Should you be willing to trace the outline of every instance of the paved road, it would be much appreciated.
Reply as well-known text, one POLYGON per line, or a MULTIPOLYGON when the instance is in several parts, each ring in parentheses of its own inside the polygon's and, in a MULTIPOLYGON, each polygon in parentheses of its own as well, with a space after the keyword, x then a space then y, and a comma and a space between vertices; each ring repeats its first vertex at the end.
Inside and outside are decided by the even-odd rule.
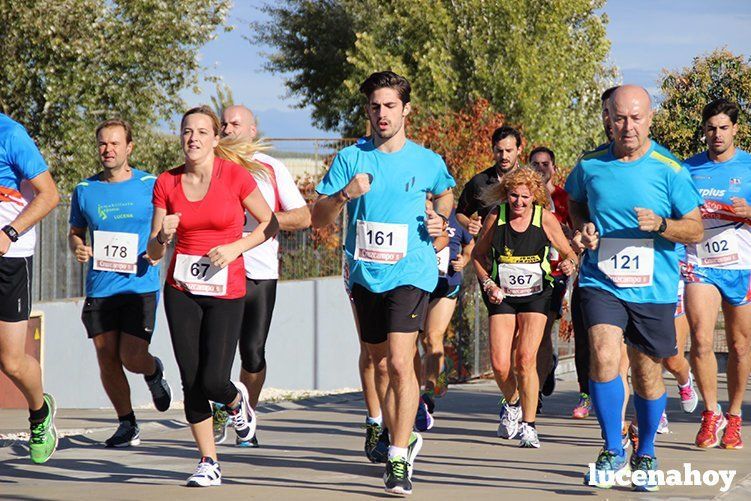
MULTIPOLYGON (((575 422, 567 416, 576 399, 576 383, 560 380, 555 394, 546 401, 538 425, 543 446, 539 449, 517 449, 517 442, 496 439, 498 393, 492 381, 453 386, 446 397, 438 401, 435 430, 424 434, 425 445, 415 466, 413 499, 496 499, 503 495, 532 500, 581 497, 619 499, 661 499, 712 498, 721 494, 719 486, 665 487, 660 492, 641 497, 624 488, 601 491, 582 485, 582 476, 588 462, 593 461, 601 444, 595 418, 575 422)), ((180 410, 161 414, 151 411, 141 411, 142 443, 139 447, 117 450, 104 449, 100 443, 112 433, 111 411, 61 410, 57 427, 75 432, 61 441, 60 449, 46 465, 30 464, 25 444, 6 440, 0 447, 0 499, 28 500, 33 499, 198 499, 208 493, 202 489, 190 489, 182 486, 198 459, 180 410), (82 429, 95 430, 80 435, 82 429)), ((218 446, 225 483, 209 492, 224 499, 362 499, 385 496, 382 490, 382 465, 368 464, 363 454, 363 402, 353 394, 264 407, 260 410, 259 449, 239 449, 229 445, 218 446)), ((732 486, 722 499, 751 499, 751 455, 748 448, 741 451, 699 450, 690 445, 697 430, 698 414, 686 415, 681 412, 675 387, 671 385, 669 408, 671 434, 659 436, 657 453, 662 469, 683 468, 683 462, 691 462, 695 468, 737 469, 732 486)), ((25 417, 22 411, 0 411, 0 434, 22 431, 25 417)), ((751 430, 746 426, 746 441, 751 440, 751 430)))

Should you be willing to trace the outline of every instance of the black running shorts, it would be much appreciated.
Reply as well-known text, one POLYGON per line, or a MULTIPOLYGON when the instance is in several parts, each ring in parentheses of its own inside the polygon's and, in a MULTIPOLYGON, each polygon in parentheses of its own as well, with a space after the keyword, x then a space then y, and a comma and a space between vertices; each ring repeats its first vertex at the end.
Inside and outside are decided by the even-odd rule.
POLYGON ((107 331, 117 331, 131 335, 150 342, 155 325, 157 301, 157 291, 149 293, 139 294, 120 294, 108 297, 96 298, 86 297, 81 317, 90 339, 107 331))
POLYGON ((658 358, 666 358, 677 354, 677 346, 674 319, 676 304, 636 303, 623 301, 608 291, 591 287, 580 287, 579 294, 584 322, 588 331, 593 325, 604 324, 616 326, 623 330, 626 344, 647 355, 658 358))
POLYGON ((389 291, 375 294, 359 284, 354 284, 352 288, 352 297, 359 321, 361 340, 366 343, 377 344, 387 341, 388 333, 397 332, 412 333, 423 329, 427 313, 429 292, 410 285, 399 286, 389 291))
POLYGON ((28 320, 30 314, 31 300, 32 257, 0 257, 0 321, 9 322, 19 322, 28 320))

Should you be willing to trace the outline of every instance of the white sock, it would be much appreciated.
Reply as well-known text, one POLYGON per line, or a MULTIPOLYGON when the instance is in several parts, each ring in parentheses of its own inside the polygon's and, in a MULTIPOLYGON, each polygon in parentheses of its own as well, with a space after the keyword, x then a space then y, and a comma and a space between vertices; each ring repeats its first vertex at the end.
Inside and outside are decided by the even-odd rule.
POLYGON ((407 459, 408 449, 406 448, 401 448, 393 446, 389 446, 388 453, 388 458, 389 460, 393 458, 400 457, 404 459, 407 459))
POLYGON ((376 424, 382 427, 383 421, 382 415, 380 415, 376 417, 367 416, 366 421, 367 424, 376 424))

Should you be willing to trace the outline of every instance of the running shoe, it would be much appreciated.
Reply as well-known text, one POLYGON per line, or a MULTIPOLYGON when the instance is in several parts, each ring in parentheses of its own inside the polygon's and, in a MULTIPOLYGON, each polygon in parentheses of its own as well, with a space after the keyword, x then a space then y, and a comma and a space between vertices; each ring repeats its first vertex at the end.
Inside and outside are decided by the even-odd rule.
POLYGON ((372 463, 386 463, 388 459, 388 450, 390 446, 389 432, 387 428, 382 428, 382 431, 374 448, 368 457, 372 463))
POLYGON ((520 428, 519 434, 520 438, 519 448, 539 448, 540 444, 536 428, 528 424, 529 423, 522 422, 520 428))
POLYGON ((408 476, 411 480, 412 475, 414 462, 422 447, 423 443, 423 439, 419 433, 412 432, 410 438, 409 444, 407 450, 408 476))
POLYGON ((172 398, 171 388, 164 376, 164 365, 158 357, 154 357, 157 370, 156 374, 152 378, 144 377, 152 397, 155 406, 158 411, 163 412, 167 411, 170 406, 172 398))
POLYGON ((669 424, 667 416, 665 412, 663 412, 659 422, 658 427, 656 431, 657 434, 664 434, 669 433, 669 424))
POLYGON ((690 371, 689 373, 689 384, 685 387, 678 386, 678 389, 682 408, 685 413, 693 413, 699 403, 699 398, 694 386, 694 380, 690 371))
POLYGON ((427 406, 428 411, 431 415, 434 414, 435 408, 435 403, 432 395, 428 392, 427 392, 422 395, 423 402, 424 401, 427 406))
POLYGON ((628 439, 633 451, 637 451, 639 442, 638 427, 633 421, 628 428, 628 439))
POLYGON ((572 417, 575 419, 584 419, 590 416, 591 408, 592 405, 590 396, 585 393, 580 393, 580 398, 578 403, 573 410, 572 417))
POLYGON ((658 466, 657 459, 647 455, 639 455, 633 454, 629 462, 632 473, 639 470, 647 472, 643 483, 637 484, 633 482, 633 475, 632 478, 632 486, 634 491, 643 492, 654 492, 659 490, 659 486, 656 475, 649 475, 649 472, 657 470, 658 466))
POLYGON ((140 444, 140 430, 137 424, 133 425, 128 421, 120 421, 117 429, 113 435, 105 441, 105 446, 108 448, 119 448, 131 446, 136 446, 140 444))
POLYGON ((713 448, 720 444, 720 433, 727 425, 727 421, 722 413, 719 403, 717 413, 708 410, 702 411, 702 419, 699 432, 696 437, 695 443, 698 448, 713 448))
POLYGON ((201 458, 195 471, 188 479, 186 485, 189 487, 205 487, 221 485, 221 472, 219 464, 209 457, 206 456, 201 458))
POLYGON ((500 419, 500 423, 497 430, 497 436, 501 438, 511 439, 517 436, 522 415, 521 408, 518 404, 514 406, 510 405, 503 398, 501 410, 499 414, 500 419))
POLYGON ((587 485, 605 489, 612 488, 615 484, 615 477, 618 472, 624 469, 628 472, 629 464, 626 457, 625 451, 620 455, 608 450, 602 450, 594 464, 584 476, 584 484, 587 485))
POLYGON ((212 403, 212 420, 215 444, 221 444, 227 439, 227 430, 229 426, 229 417, 223 405, 213 402, 212 403))
POLYGON ((434 394, 435 398, 441 398, 445 396, 448 390, 448 380, 447 382, 448 377, 445 368, 439 375, 436 384, 434 388, 434 394))
POLYGON ((379 424, 366 422, 364 426, 366 431, 364 450, 366 456, 371 462, 375 463, 379 462, 373 457, 373 453, 380 439, 383 428, 379 424))
POLYGON ((743 443, 741 434, 742 424, 742 420, 741 416, 737 416, 727 413, 725 415, 727 425, 721 441, 721 447, 728 449, 739 449, 743 448, 743 443))
POLYGON ((249 404, 249 399, 246 387, 240 382, 233 382, 240 395, 240 402, 236 409, 230 409, 225 406, 228 415, 229 421, 235 429, 238 438, 243 441, 247 441, 255 434, 256 428, 256 419, 255 414, 252 408, 249 404))
POLYGON ((409 467, 407 460, 401 457, 397 457, 388 460, 383 478, 386 493, 402 496, 412 494, 412 483, 408 473, 409 467))
POLYGON ((622 430, 621 439, 622 437, 622 446, 625 451, 628 447, 630 443, 629 430, 630 425, 626 423, 623 423, 622 430))
POLYGON ((257 439, 257 435, 255 434, 248 440, 241 440, 238 435, 236 438, 236 446, 244 448, 260 448, 259 443, 257 439))
POLYGON ((414 426, 415 430, 420 431, 427 431, 431 429, 434 424, 434 420, 432 416, 428 410, 428 407, 424 400, 421 397, 418 404, 417 413, 415 418, 415 422, 414 426))
POLYGON ((56 404, 54 399, 50 394, 44 393, 43 398, 48 408, 48 415, 41 423, 31 424, 29 444, 31 460, 35 463, 40 464, 46 462, 56 450, 58 443, 57 431, 54 422, 56 411, 56 404))
POLYGON ((542 395, 546 396, 550 396, 554 392, 555 388, 556 382, 555 372, 558 364, 558 356, 555 352, 552 356, 553 356, 553 366, 541 387, 541 391, 542 395))

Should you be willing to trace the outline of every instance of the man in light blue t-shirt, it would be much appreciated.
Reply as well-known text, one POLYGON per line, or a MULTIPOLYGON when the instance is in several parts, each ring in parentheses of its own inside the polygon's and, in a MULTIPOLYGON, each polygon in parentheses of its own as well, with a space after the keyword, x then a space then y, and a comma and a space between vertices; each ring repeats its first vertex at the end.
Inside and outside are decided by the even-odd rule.
POLYGON ((154 328, 160 283, 158 267, 151 262, 146 253, 153 211, 152 192, 156 177, 152 174, 135 169, 129 165, 128 158, 133 148, 130 125, 122 119, 112 119, 102 123, 95 129, 102 171, 78 184, 73 191, 70 216, 69 246, 79 263, 90 263, 86 279, 86 297, 82 313, 82 321, 95 346, 103 386, 117 413, 119 425, 113 436, 105 441, 106 447, 125 447, 140 444, 140 433, 130 399, 130 388, 123 368, 144 376, 157 410, 166 411, 171 403, 171 390, 165 379, 162 362, 148 352, 154 328))
POLYGON ((359 88, 368 100, 366 108, 373 132, 372 139, 346 148, 339 152, 326 175, 316 188, 319 195, 312 212, 313 227, 322 227, 332 223, 346 203, 348 218, 345 251, 349 267, 352 298, 359 322, 362 340, 366 345, 376 368, 376 380, 383 411, 381 444, 390 441, 384 482, 388 493, 409 494, 412 489, 411 479, 412 465, 422 443, 420 435, 412 432, 419 399, 419 387, 413 363, 418 333, 424 326, 429 294, 437 284, 438 272, 432 238, 443 232, 453 205, 452 187, 456 186, 443 161, 437 154, 406 139, 403 121, 410 111, 410 85, 406 79, 390 71, 373 73, 359 88), (426 197, 433 196, 433 205, 426 210, 426 197))
MULTIPOLYGON (((649 94, 641 87, 625 85, 615 89, 608 102, 608 117, 614 134, 611 146, 584 155, 566 181, 571 219, 586 249, 579 274, 581 306, 591 345, 590 389, 592 400, 606 443, 595 464, 594 476, 586 474, 588 485, 607 487, 613 486, 613 473, 628 467, 621 439, 621 410, 624 398, 624 388, 618 372, 621 340, 625 338, 631 367, 640 443, 630 462, 631 470, 653 471, 658 468, 654 450, 654 437, 666 403, 661 361, 677 353, 674 319, 678 282, 678 259, 675 243, 699 242, 703 233, 699 208, 702 200, 682 165, 667 151, 649 138, 652 114, 649 94)), ((638 490, 656 490, 658 485, 649 482, 633 486, 638 490)))

